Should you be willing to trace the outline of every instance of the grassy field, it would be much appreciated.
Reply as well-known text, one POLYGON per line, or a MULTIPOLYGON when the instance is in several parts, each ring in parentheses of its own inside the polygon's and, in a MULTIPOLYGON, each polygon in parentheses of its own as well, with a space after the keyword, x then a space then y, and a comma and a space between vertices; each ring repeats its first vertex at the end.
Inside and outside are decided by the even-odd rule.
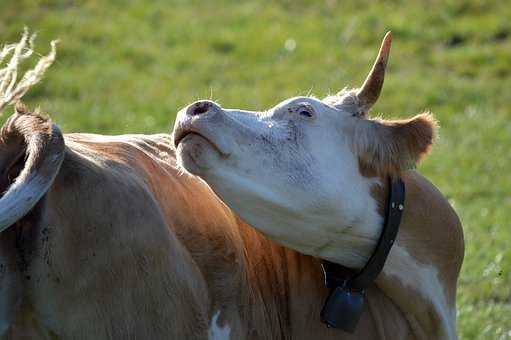
POLYGON ((222 1, 208 2, 186 1, 66 1, 1 0, 0 5, 0 41, 16 41, 25 24, 39 32, 37 52, 47 53, 50 39, 61 38, 58 60, 42 83, 25 98, 29 105, 42 107, 66 132, 79 131, 116 134, 130 132, 150 133, 170 131, 177 109, 198 98, 213 98, 227 107, 266 108, 287 97, 302 94, 326 95, 348 85, 356 86, 361 83, 375 55, 380 40, 387 29, 394 32, 394 43, 384 91, 374 111, 389 117, 403 117, 430 109, 441 122, 440 136, 432 154, 420 168, 449 198, 462 218, 466 240, 466 255, 458 292, 458 326, 461 339, 511 339, 511 22, 511 6, 505 1, 430 1, 426 2, 398 1, 386 6, 369 1, 222 1))

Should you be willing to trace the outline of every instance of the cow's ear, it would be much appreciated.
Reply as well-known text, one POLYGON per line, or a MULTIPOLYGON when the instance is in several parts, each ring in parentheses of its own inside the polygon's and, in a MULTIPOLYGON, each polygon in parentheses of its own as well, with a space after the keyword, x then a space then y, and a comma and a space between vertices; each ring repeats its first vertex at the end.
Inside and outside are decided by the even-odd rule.
POLYGON ((433 143, 436 134, 437 122, 430 113, 424 113, 405 120, 357 119, 353 141, 353 146, 356 154, 358 155, 360 164, 364 169, 370 169, 377 175, 381 176, 397 174, 406 169, 414 168, 419 162, 429 151, 433 143))

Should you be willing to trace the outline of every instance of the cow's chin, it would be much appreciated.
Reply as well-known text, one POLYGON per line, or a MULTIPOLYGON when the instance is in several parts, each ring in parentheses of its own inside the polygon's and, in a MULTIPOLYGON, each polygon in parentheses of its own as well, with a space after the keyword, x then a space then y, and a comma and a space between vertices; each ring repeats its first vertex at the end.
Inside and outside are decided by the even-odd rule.
POLYGON ((219 161, 221 156, 219 150, 208 140, 200 135, 193 133, 189 133, 179 144, 177 150, 177 159, 180 166, 192 174, 200 176, 205 174, 209 170, 219 161))

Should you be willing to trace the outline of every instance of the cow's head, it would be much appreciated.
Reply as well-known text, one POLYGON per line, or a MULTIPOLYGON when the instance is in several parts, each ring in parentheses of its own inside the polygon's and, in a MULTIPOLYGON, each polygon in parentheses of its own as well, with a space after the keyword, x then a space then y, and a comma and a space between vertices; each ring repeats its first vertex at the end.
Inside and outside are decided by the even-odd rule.
POLYGON ((376 101, 381 91, 391 40, 390 32, 384 39, 374 66, 360 89, 346 90, 322 100, 311 97, 297 97, 286 100, 265 111, 257 112, 223 108, 214 102, 202 100, 185 107, 179 112, 174 129, 174 139, 180 164, 188 171, 203 178, 229 206, 245 220, 276 241, 304 253, 357 267, 363 264, 378 238, 382 220, 370 190, 384 176, 412 167, 427 153, 432 143, 435 124, 431 116, 425 113, 406 120, 389 121, 368 118, 368 111, 376 101), (339 249, 344 247, 349 254, 338 257, 339 249))

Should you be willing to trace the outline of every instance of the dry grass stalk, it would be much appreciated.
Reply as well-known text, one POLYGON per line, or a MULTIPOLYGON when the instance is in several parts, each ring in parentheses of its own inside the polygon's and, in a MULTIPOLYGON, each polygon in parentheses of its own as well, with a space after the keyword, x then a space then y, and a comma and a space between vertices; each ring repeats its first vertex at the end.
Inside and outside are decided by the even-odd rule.
POLYGON ((0 111, 8 105, 17 103, 27 92, 31 88, 41 80, 45 72, 52 64, 56 57, 56 46, 58 41, 52 41, 50 53, 40 59, 33 69, 27 71, 18 82, 18 69, 22 62, 32 56, 33 52, 33 45, 37 34, 30 35, 26 27, 21 39, 18 43, 5 45, 0 51, 0 111), (10 60, 3 62, 10 54, 10 60))

